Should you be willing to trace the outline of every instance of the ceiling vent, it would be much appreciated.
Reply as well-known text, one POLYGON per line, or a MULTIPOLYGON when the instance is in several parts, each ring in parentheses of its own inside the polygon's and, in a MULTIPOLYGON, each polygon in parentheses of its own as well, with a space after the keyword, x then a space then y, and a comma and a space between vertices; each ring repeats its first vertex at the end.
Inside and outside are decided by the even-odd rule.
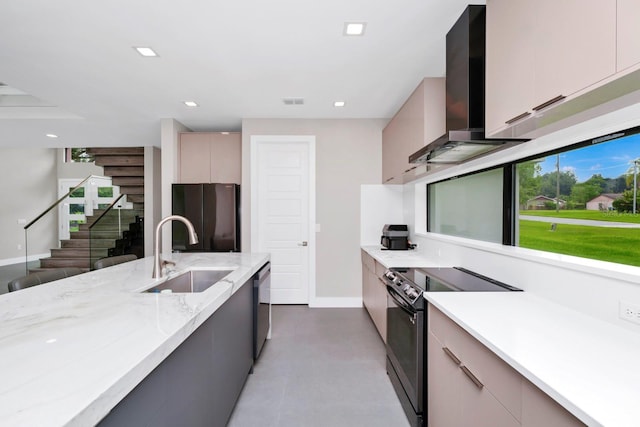
POLYGON ((302 98, 284 98, 282 102, 286 105, 304 105, 304 99, 302 98))

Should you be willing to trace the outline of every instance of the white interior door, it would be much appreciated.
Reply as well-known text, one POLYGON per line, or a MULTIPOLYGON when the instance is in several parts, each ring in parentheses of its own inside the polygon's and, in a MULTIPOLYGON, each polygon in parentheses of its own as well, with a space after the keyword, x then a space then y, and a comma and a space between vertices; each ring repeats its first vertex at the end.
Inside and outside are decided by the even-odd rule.
POLYGON ((308 304, 312 279, 315 238, 312 227, 315 223, 315 202, 312 154, 314 150, 315 137, 267 137, 253 136, 252 144, 252 252, 267 252, 271 254, 272 273, 271 282, 271 296, 273 304, 308 304))

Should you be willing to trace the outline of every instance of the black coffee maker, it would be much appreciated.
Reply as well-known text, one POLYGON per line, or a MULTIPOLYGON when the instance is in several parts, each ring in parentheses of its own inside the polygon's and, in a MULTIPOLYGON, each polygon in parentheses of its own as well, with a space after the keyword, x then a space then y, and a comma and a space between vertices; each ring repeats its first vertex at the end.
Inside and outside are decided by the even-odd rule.
POLYGON ((409 243, 408 239, 409 233, 407 225, 399 225, 385 224, 383 228, 381 239, 381 245, 388 250, 409 250, 409 243))

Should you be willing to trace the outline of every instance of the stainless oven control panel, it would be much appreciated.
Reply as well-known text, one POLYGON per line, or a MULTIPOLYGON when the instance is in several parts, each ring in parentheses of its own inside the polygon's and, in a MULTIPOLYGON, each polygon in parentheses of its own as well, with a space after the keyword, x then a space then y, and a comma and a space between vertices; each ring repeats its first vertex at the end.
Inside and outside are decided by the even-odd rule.
POLYGON ((414 285, 400 274, 391 270, 387 270, 384 274, 384 276, 387 286, 391 287, 398 293, 404 297, 410 304, 414 304, 418 299, 422 297, 422 290, 414 285))

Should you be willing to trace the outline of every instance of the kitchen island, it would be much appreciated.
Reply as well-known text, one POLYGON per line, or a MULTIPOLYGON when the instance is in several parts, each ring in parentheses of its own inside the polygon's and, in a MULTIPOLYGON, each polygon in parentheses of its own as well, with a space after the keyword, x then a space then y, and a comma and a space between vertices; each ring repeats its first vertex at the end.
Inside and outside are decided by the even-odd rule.
POLYGON ((155 369, 269 260, 269 254, 221 253, 173 254, 169 259, 177 264, 167 278, 152 279, 153 257, 146 258, 0 296, 0 397, 0 425, 23 426, 87 426, 97 424, 124 398, 155 369), (232 273, 203 293, 148 293, 144 291, 184 272, 198 269, 234 269, 232 273))

